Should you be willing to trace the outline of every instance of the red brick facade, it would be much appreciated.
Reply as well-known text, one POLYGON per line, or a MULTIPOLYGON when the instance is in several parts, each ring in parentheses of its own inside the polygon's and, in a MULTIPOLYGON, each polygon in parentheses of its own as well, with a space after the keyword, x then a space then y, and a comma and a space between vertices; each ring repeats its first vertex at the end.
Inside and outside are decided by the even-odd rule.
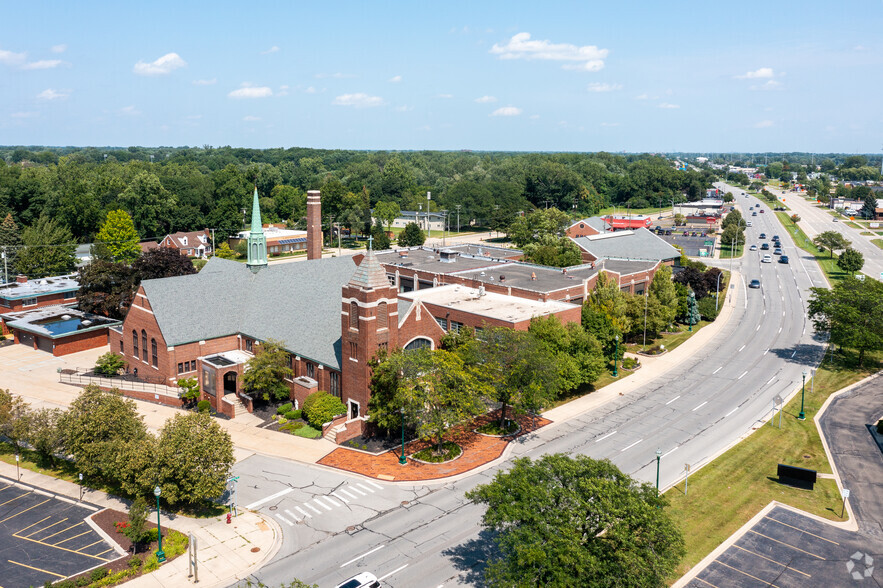
POLYGON ((320 191, 316 190, 307 191, 307 258, 311 260, 321 258, 323 243, 322 233, 321 214, 320 191))
POLYGON ((30 299, 4 300, 7 305, 0 304, 0 327, 3 335, 7 335, 11 333, 4 322, 2 314, 32 310, 48 306, 59 305, 73 305, 77 303, 76 292, 60 292, 42 295, 38 295, 30 299), (30 304, 25 307, 24 303, 30 300, 35 300, 37 304, 30 304))

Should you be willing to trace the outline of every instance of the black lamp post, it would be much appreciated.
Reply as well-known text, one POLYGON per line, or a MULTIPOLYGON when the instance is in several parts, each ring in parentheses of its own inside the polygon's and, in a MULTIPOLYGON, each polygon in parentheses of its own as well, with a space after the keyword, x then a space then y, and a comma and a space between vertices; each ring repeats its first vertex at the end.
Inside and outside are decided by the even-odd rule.
POLYGON ((659 496, 659 490, 660 468, 660 464, 662 453, 661 449, 658 448, 656 451, 657 471, 656 482, 657 496, 659 496))
POLYGON ((797 419, 801 420, 805 420, 805 382, 807 371, 804 369, 802 373, 803 383, 802 382, 801 401, 801 409, 797 419))
POLYGON ((163 563, 166 559, 165 554, 162 548, 162 537, 160 519, 160 507, 159 500, 161 493, 161 488, 157 485, 153 491, 157 501, 157 511, 158 549, 156 553, 158 563, 163 563))
POLYGON ((618 335, 615 335, 615 344, 614 365, 614 369, 612 374, 613 378, 618 376, 617 364, 618 356, 618 342, 619 338, 618 335))
POLYGON ((401 416, 402 436, 402 450, 400 455, 399 460, 400 465, 407 465, 407 460, 405 454, 405 438, 404 421, 405 411, 403 407, 399 411, 401 416))

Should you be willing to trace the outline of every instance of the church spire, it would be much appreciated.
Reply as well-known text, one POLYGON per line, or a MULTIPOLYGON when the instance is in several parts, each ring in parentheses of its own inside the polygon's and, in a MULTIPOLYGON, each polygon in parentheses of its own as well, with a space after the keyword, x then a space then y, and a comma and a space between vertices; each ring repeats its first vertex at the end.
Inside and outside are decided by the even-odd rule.
POLYGON ((253 201, 251 228, 247 241, 247 266, 255 273, 268 265, 266 239, 263 231, 259 203, 258 192, 255 186, 253 201))

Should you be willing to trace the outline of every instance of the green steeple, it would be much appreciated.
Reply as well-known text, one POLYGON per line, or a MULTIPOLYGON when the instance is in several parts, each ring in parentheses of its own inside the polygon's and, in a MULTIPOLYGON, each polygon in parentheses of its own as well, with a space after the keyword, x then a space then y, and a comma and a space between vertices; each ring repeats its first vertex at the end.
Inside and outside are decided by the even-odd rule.
POLYGON ((262 268, 268 265, 266 239, 262 229, 262 225, 257 188, 255 186, 253 201, 251 228, 247 241, 248 250, 247 259, 247 265, 253 272, 257 272, 262 268))

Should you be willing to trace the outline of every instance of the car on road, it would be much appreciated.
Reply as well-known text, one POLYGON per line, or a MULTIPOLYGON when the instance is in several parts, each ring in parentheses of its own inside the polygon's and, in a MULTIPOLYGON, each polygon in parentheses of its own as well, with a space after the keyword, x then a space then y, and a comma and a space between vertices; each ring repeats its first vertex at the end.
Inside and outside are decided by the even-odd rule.
POLYGON ((765 233, 760 233, 759 238, 760 239, 765 239, 767 238, 765 233))
POLYGON ((367 572, 363 572, 337 585, 336 588, 379 588, 381 585, 374 574, 367 572))
POLYGON ((833 218, 833 222, 838 222, 838 219, 837 218, 833 218))
POLYGON ((757 245, 756 244, 752 244, 750 247, 750 251, 757 251, 758 249, 757 245))
POLYGON ((771 255, 767 254, 765 254, 762 259, 762 263, 770 263, 772 262, 772 258, 771 255))
POLYGON ((759 209, 761 210, 758 212, 763 213, 765 212, 764 209, 759 209))
POLYGON ((748 287, 751 288, 755 289, 759 289, 761 286, 760 280, 756 279, 752 279, 754 280, 751 280, 748 287))
POLYGON ((757 212, 753 212, 752 215, 753 216, 757 216, 757 212))
POLYGON ((746 227, 752 227, 753 225, 752 226, 752 221, 746 221, 746 227))
POLYGON ((782 255, 782 252, 781 248, 776 247, 773 251, 773 254, 776 255, 782 255))
POLYGON ((763 243, 761 246, 761 250, 769 250, 770 248, 769 244, 767 243, 763 243))
POLYGON ((787 264, 789 263, 789 259, 787 255, 781 255, 779 259, 779 263, 783 264, 787 264))
POLYGON ((773 235, 772 240, 776 242, 778 242, 780 239, 779 235, 773 235))

